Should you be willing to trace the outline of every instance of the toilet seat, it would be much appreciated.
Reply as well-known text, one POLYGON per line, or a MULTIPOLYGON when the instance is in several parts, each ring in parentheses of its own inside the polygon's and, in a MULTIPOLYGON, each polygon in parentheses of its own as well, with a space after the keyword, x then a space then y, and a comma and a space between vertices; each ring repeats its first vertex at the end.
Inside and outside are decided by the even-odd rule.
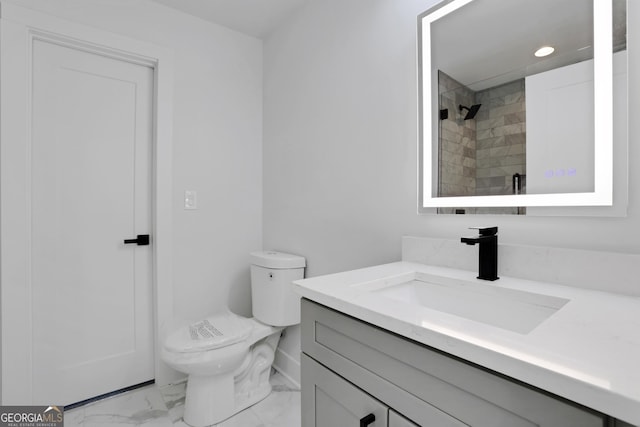
POLYGON ((255 324, 250 319, 239 316, 228 310, 221 311, 223 312, 216 313, 201 320, 179 329, 170 335, 166 340, 164 346, 167 351, 175 353, 189 353, 206 351, 229 346, 245 340, 251 335, 255 324))

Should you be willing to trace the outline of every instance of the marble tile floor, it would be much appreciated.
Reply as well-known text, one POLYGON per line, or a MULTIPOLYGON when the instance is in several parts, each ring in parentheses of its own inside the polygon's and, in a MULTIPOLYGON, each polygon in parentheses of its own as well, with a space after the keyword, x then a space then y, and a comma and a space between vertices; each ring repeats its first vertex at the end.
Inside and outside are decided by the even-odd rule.
MULTIPOLYGON (((186 382, 159 388, 153 385, 131 391, 80 407, 65 412, 64 427, 104 427, 127 426, 164 427, 189 427, 182 419, 183 414, 186 382)), ((279 373, 274 372, 270 380, 273 387, 272 393, 265 399, 216 426, 223 427, 300 427, 300 390, 279 373)))

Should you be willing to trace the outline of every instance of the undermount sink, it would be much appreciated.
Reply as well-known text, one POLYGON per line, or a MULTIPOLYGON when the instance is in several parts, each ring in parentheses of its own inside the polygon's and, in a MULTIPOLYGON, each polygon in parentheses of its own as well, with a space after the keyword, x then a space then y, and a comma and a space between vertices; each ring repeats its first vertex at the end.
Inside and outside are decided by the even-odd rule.
POLYGON ((372 295, 401 302, 414 307, 422 307, 447 313, 467 319, 523 334, 529 333, 565 305, 570 300, 562 298, 479 283, 478 281, 467 281, 415 272, 393 278, 368 283, 366 286, 372 295))

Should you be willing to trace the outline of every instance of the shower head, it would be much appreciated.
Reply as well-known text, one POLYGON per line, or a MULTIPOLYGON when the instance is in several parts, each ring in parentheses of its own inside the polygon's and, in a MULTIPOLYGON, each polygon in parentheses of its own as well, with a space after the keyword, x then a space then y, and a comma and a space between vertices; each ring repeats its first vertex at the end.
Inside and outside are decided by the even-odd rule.
POLYGON ((463 120, 469 120, 474 118, 482 104, 475 104, 470 107, 462 106, 464 105, 459 105, 459 109, 462 113, 463 110, 467 110, 467 113, 463 120))

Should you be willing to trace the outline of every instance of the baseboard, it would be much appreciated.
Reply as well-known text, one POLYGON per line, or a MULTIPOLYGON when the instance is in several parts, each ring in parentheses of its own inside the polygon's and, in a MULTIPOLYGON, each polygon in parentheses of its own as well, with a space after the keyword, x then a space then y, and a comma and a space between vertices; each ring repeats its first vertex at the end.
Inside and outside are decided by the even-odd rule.
POLYGON ((278 348, 277 348, 273 365, 273 368, 276 370, 294 385, 298 388, 300 388, 300 361, 278 348))

